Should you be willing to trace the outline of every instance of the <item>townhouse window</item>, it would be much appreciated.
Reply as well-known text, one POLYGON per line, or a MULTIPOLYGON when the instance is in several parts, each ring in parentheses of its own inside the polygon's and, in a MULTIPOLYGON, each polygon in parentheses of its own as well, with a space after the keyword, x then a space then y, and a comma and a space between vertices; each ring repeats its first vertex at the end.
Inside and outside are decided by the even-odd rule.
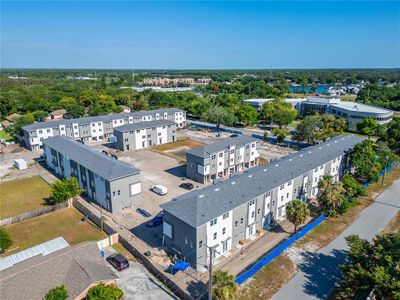
POLYGON ((193 242, 191 239, 189 242, 189 247, 192 248, 193 248, 193 242))
POLYGON ((254 155, 254 152, 252 150, 251 155, 254 155))
POLYGON ((241 217, 240 223, 243 224, 244 219, 242 218, 241 217))
POLYGON ((271 195, 271 192, 267 192, 265 195, 265 197, 267 197, 271 195))
POLYGON ((162 129, 165 129, 165 126, 162 126, 162 129))
POLYGON ((222 231, 223 236, 226 232, 226 230, 225 226, 222 230, 222 231))
POLYGON ((127 142, 128 142, 128 138, 125 138, 124 141, 127 142))
POLYGON ((280 190, 284 189, 284 185, 281 185, 280 188, 280 190))
POLYGON ((318 168, 317 168, 313 171, 317 172, 318 170, 318 168))
POLYGON ((289 193, 287 193, 286 198, 289 198, 289 193))
POLYGON ((254 218, 255 214, 254 210, 251 214, 251 217, 254 218))
POLYGON ((213 235, 213 239, 216 240, 217 239, 217 235, 216 231, 213 235))
POLYGON ((148 134, 147 137, 150 138, 151 138, 151 134, 148 134))
POLYGON ((136 133, 140 133, 140 130, 136 130, 136 133))
POLYGON ((250 146, 253 148, 257 145, 254 143, 250 146))
POLYGON ((203 244, 203 241, 201 240, 200 239, 198 247, 201 248, 202 248, 203 244))
POLYGON ((113 197, 117 194, 115 193, 117 192, 113 191, 113 197))
POLYGON ((75 124, 74 129, 78 129, 78 128, 75 124))
POLYGON ((273 206, 275 206, 275 200, 273 200, 272 205, 273 206))
POLYGON ((158 133, 158 136, 161 136, 161 133, 158 133))
POLYGON ((320 165, 320 170, 324 169, 323 168, 323 164, 321 167, 320 165))
POLYGON ((267 203, 267 209, 271 208, 270 207, 270 203, 267 203))
POLYGON ((314 181, 315 182, 317 182, 318 177, 316 177, 314 181))
POLYGON ((218 162, 220 163, 217 165, 222 166, 222 162, 218 162))
POLYGON ((50 129, 47 129, 47 133, 50 133, 50 129))
POLYGON ((64 131, 65 130, 63 126, 62 128, 61 126, 60 131, 64 131))
POLYGON ((216 155, 212 155, 211 158, 211 159, 215 159, 216 157, 216 155))
POLYGON ((282 202, 284 198, 284 197, 282 194, 281 199, 282 202))
POLYGON ((98 126, 101 126, 101 123, 99 121, 98 126))
POLYGON ((117 194, 120 195, 120 190, 119 191, 118 189, 117 194))
POLYGON ((102 129, 100 127, 99 132, 102 132, 102 129))
POLYGON ((257 210, 257 214, 259 215, 261 211, 260 208, 257 210))
POLYGON ((42 132, 42 130, 39 130, 39 134, 43 133, 42 132))
POLYGON ((228 212, 224 214, 223 215, 223 219, 227 219, 229 216, 229 212, 228 212))
POLYGON ((254 205, 255 204, 255 200, 253 200, 255 199, 251 200, 249 204, 250 204, 250 206, 254 205))
POLYGON ((146 135, 144 135, 143 134, 142 139, 145 139, 146 137, 146 135))
POLYGON ((229 151, 231 152, 229 153, 234 154, 235 152, 235 150, 233 149, 229 151))
POLYGON ((176 133, 176 130, 172 130, 172 133, 176 133))
POLYGON ((223 153, 219 153, 219 157, 223 157, 223 153))
POLYGON ((238 225, 238 221, 235 221, 235 227, 239 226, 238 225))
POLYGON ((217 218, 214 219, 210 221, 210 226, 215 226, 213 225, 217 224, 217 218))
POLYGON ((249 149, 249 145, 246 145, 245 149, 249 149))
POLYGON ((293 185, 292 184, 292 181, 290 181, 286 184, 289 186, 293 185))

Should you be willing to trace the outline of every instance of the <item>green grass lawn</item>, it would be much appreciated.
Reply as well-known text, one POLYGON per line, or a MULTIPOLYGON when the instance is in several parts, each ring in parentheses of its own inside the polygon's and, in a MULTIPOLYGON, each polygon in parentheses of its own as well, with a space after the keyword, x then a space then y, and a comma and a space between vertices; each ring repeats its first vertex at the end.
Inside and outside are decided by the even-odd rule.
POLYGON ((0 139, 3 139, 7 141, 12 141, 14 140, 13 137, 3 130, 0 130, 0 139))
POLYGON ((7 256, 11 254, 25 249, 55 238, 61 236, 71 245, 86 241, 95 241, 103 239, 108 236, 89 221, 81 221, 82 215, 79 211, 72 207, 69 208, 66 208, 41 216, 17 223, 11 225, 5 226, 5 230, 10 234, 13 244, 4 255, 7 256))
POLYGON ((0 198, 0 219, 2 219, 17 215, 22 213, 38 209, 45 205, 45 199, 49 197, 50 193, 50 185, 39 176, 34 176, 29 178, 9 181, 0 184, 1 197, 0 198))

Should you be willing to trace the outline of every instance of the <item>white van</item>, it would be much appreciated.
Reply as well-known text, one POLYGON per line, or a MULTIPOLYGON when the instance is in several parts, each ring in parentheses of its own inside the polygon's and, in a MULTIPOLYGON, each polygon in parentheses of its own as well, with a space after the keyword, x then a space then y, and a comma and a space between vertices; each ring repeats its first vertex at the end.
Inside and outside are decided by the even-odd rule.
POLYGON ((162 195, 168 194, 166 193, 168 192, 167 187, 166 187, 162 185, 156 185, 152 186, 151 190, 157 194, 162 195))

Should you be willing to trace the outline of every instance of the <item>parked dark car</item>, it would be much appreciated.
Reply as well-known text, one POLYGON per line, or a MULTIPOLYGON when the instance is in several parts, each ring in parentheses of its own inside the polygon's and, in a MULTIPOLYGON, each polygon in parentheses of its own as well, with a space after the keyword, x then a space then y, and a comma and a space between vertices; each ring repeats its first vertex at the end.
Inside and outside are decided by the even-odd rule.
POLYGON ((127 259, 122 255, 118 253, 115 253, 106 258, 106 259, 116 270, 121 271, 128 268, 129 267, 129 263, 127 259))
POLYGON ((153 219, 146 224, 147 227, 156 227, 162 225, 163 221, 163 213, 162 211, 156 215, 153 219))
POLYGON ((238 137, 239 135, 235 133, 234 133, 229 136, 231 137, 238 137))
POLYGON ((146 217, 146 218, 151 216, 151 214, 144 209, 140 208, 137 208, 136 211, 138 213, 144 217, 146 217))
POLYGON ((195 186, 191 183, 189 182, 186 182, 182 183, 178 186, 180 187, 188 190, 192 190, 194 187, 195 186))

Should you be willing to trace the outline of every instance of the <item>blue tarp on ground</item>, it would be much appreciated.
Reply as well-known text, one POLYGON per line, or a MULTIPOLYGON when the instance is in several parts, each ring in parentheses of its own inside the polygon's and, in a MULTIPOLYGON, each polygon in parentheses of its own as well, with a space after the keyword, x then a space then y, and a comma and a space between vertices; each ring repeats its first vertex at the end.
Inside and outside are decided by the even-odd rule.
POLYGON ((172 266, 172 270, 175 271, 180 271, 178 270, 182 271, 186 270, 190 265, 190 263, 183 261, 179 261, 174 265, 172 266))

